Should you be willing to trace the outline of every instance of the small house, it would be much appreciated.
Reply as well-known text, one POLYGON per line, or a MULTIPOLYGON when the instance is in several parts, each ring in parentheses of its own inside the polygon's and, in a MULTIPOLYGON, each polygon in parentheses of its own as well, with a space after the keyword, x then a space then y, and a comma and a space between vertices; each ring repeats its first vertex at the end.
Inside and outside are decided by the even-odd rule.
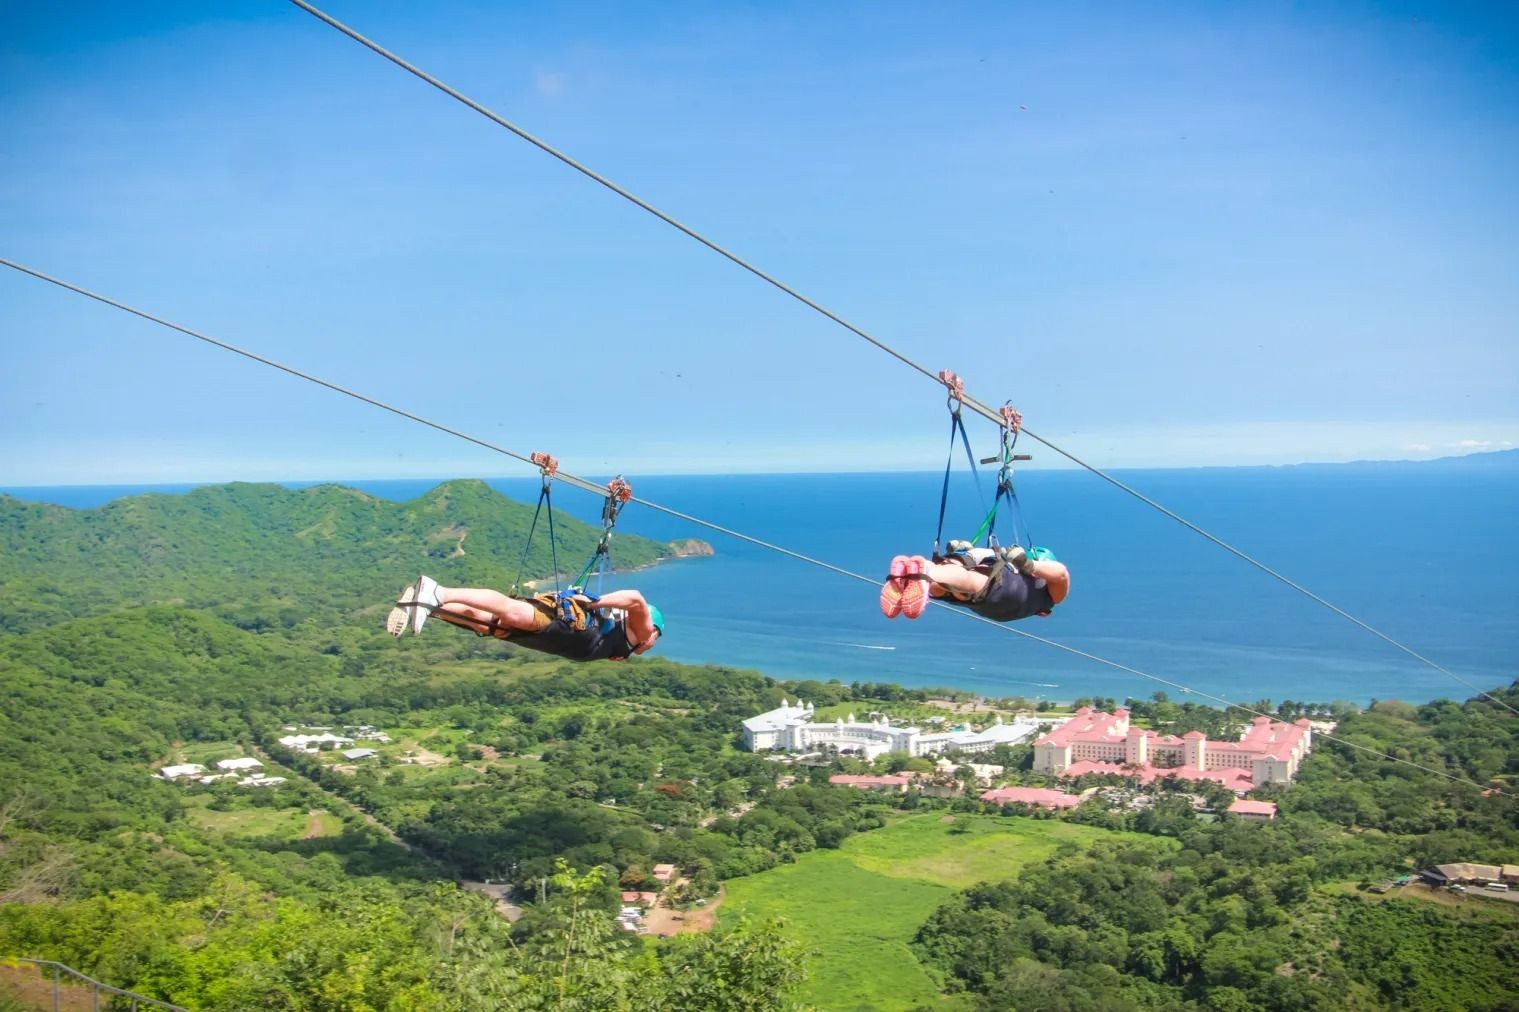
POLYGON ((1277 807, 1274 802, 1243 799, 1237 799, 1231 803, 1227 810, 1231 813, 1246 821, 1274 821, 1277 815, 1277 807))

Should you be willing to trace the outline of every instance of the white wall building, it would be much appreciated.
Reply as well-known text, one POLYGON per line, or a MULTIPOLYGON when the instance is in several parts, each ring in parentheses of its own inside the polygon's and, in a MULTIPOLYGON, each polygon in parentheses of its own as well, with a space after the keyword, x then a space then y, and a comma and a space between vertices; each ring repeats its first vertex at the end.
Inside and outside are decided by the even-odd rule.
POLYGON ((1018 745, 1031 739, 1039 732, 1040 720, 1020 717, 1009 723, 1004 723, 999 714, 993 723, 980 731, 958 731, 921 735, 914 754, 919 755, 944 752, 956 752, 979 753, 988 752, 1000 745, 1018 745))
POLYGON ((803 704, 799 699, 794 707, 783 697, 780 707, 743 721, 745 746, 750 752, 789 747, 781 742, 789 736, 788 727, 810 721, 814 707, 810 704, 803 704))
POLYGON ((307 752, 354 746, 354 739, 325 733, 311 735, 291 735, 280 738, 279 743, 289 748, 307 752))
POLYGON ((745 745, 750 751, 777 749, 800 752, 828 748, 853 751, 872 759, 889 752, 904 752, 914 756, 951 752, 986 752, 1002 744, 1013 745, 1029 740, 1037 733, 1039 722, 1021 718, 1010 724, 1003 723, 1001 717, 981 731, 960 731, 925 734, 917 727, 894 725, 884 720, 873 719, 867 723, 857 722, 854 713, 839 721, 814 722, 814 706, 797 701, 794 706, 784 699, 780 707, 743 721, 745 745))
POLYGON ((251 757, 236 758, 223 760, 216 762, 217 768, 226 771, 254 769, 262 768, 261 760, 251 757))
POLYGON ((206 767, 199 764, 183 764, 162 767, 159 771, 159 776, 166 781, 171 781, 183 777, 197 776, 207 773, 206 767))

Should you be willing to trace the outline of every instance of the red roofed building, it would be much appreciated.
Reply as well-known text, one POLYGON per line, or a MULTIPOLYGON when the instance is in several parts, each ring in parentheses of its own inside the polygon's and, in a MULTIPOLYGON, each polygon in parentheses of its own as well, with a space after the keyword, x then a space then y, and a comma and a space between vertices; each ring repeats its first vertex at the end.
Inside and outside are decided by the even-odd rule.
POLYGON ((980 796, 982 801, 1000 804, 1019 803, 1053 809, 1062 809, 1075 807, 1081 803, 1081 798, 1058 791, 1044 788, 1020 787, 1005 787, 986 791, 980 796))
POLYGON ((890 775, 854 775, 841 774, 830 776, 829 784, 847 786, 857 789, 901 793, 905 792, 914 778, 906 774, 890 775))
POLYGON ((1260 821, 1272 821, 1276 818, 1277 806, 1274 802, 1239 799, 1229 805, 1228 812, 1247 820, 1260 821))
POLYGON ((1129 725, 1129 711, 1121 708, 1110 714, 1082 706, 1071 719, 1035 743, 1034 771, 1074 776, 1089 772, 1109 772, 1139 776, 1147 783, 1159 775, 1191 780, 1214 780, 1240 793, 1262 784, 1292 782, 1300 762, 1311 750, 1312 728, 1305 718, 1289 724, 1257 716, 1238 742, 1210 742, 1201 731, 1192 731, 1178 738, 1129 725))

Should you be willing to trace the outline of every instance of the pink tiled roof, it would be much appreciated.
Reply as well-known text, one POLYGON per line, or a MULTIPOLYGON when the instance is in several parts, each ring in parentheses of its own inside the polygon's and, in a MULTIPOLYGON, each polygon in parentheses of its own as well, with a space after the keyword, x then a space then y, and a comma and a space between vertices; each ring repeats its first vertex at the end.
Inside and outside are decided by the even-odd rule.
POLYGON ((1277 806, 1274 802, 1239 799, 1230 804, 1228 811, 1235 814, 1254 815, 1262 815, 1274 817, 1277 813, 1277 806))
POLYGON ((984 792, 981 796, 981 800, 998 804, 1019 803, 1054 808, 1068 808, 1080 805, 1080 798, 1059 791, 1043 788, 1017 787, 1005 787, 984 792))
POLYGON ((1203 770, 1193 767, 1184 766, 1171 770, 1163 771, 1163 775, 1168 775, 1191 782, 1210 781, 1218 783, 1225 788, 1238 793, 1248 791, 1254 787, 1251 771, 1237 767, 1203 770))
POLYGON ((1147 765, 1142 767, 1137 771, 1126 769, 1124 764, 1097 760, 1080 760, 1071 764, 1060 776, 1067 777, 1076 777, 1091 773, 1104 774, 1115 774, 1125 776, 1138 776, 1142 783, 1148 784, 1157 774, 1156 768, 1147 765))
POLYGON ((828 777, 831 784, 854 786, 904 786, 912 782, 912 777, 903 774, 893 775, 856 775, 841 774, 828 777))
POLYGON ((1127 719, 1127 710, 1109 714, 1083 707, 1076 711, 1075 716, 1060 727, 1053 730, 1036 744, 1051 744, 1063 746, 1078 740, 1089 742, 1096 741, 1122 741, 1125 734, 1116 728, 1127 719))
POLYGON ((1122 709, 1110 714, 1083 707, 1077 710, 1073 718, 1038 741, 1036 745, 1070 746, 1077 743, 1115 745, 1133 738, 1145 738, 1153 745, 1177 746, 1202 739, 1211 754, 1222 757, 1229 756, 1237 766, 1245 767, 1252 759, 1267 758, 1288 762, 1310 731, 1307 721, 1301 720, 1293 724, 1272 721, 1266 716, 1257 716, 1239 742, 1207 741, 1202 731, 1190 731, 1179 739, 1171 734, 1163 736, 1152 730, 1131 728, 1125 733, 1118 730, 1127 724, 1128 712, 1122 709))
POLYGON ((1304 726, 1296 724, 1274 723, 1263 715, 1255 718, 1240 743, 1240 747, 1283 761, 1289 759, 1292 752, 1300 743, 1306 731, 1304 726))
POLYGON ((1171 777, 1192 782, 1205 780, 1215 782, 1228 789, 1237 792, 1247 791, 1255 787, 1250 770, 1236 767, 1206 770, 1188 766, 1169 768, 1159 768, 1149 765, 1132 772, 1119 763, 1090 760, 1084 760, 1073 763, 1062 773, 1062 777, 1074 778, 1091 773, 1107 773, 1138 778, 1141 784, 1147 785, 1158 778, 1171 777))

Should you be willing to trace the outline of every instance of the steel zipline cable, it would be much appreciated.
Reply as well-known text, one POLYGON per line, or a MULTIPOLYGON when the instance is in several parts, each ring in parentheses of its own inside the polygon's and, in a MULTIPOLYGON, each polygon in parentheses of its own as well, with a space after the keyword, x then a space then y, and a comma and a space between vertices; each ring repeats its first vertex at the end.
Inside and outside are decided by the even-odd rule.
MULTIPOLYGON (((317 376, 231 344, 75 284, 2 257, 0 264, 90 299, 341 394, 396 415, 530 465, 537 466, 530 456, 523 455, 317 376)), ((940 602, 931 602, 938 608, 1141 678, 1259 717, 1275 719, 1273 715, 1088 652, 940 602)), ((875 587, 879 580, 636 496, 629 499, 649 509, 875 587)), ((1318 736, 1384 760, 1406 765, 1480 791, 1489 790, 1474 781, 1320 731, 1318 736)), ((599 496, 606 494, 606 487, 558 469, 554 476, 568 485, 599 496)), ((1498 794, 1508 793, 1492 788, 1498 794)))
MULTIPOLYGON (((290 0, 291 3, 406 71, 671 226, 931 380, 939 383, 939 375, 763 270, 524 129, 336 19, 305 0, 290 0)), ((1519 710, 1494 696, 1473 683, 1362 620, 1111 475, 1024 427, 1020 432, 1261 571, 1420 662, 1518 715, 1519 710)), ((960 396, 961 403, 983 417, 1002 426, 1002 414, 968 395, 960 396)))

